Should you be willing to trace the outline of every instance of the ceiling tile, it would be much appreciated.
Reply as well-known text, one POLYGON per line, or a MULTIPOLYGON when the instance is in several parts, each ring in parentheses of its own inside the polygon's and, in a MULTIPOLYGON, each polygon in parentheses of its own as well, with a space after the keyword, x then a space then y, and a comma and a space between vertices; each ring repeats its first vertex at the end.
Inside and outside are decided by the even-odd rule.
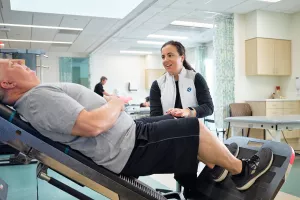
POLYGON ((271 4, 263 10, 265 10, 281 12, 288 11, 296 7, 299 7, 300 5, 300 1, 298 0, 285 0, 271 4))
POLYGON ((69 48, 69 46, 57 46, 51 45, 49 49, 50 52, 67 52, 69 48))
POLYGON ((7 37, 6 32, 0 32, 0 39, 7 39, 7 37))
POLYGON ((33 18, 33 25, 50 26, 59 26, 63 16, 61 15, 50 14, 40 13, 34 13, 33 18))
POLYGON ((32 28, 32 34, 31 39, 34 40, 51 41, 53 40, 55 36, 58 31, 59 30, 49 29, 44 29, 36 28, 32 28))
POLYGON ((175 0, 159 0, 153 5, 156 7, 165 7, 169 6, 173 3, 177 1, 175 0))
POLYGON ((32 24, 32 18, 33 14, 31 13, 25 12, 11 11, 10 8, 10 1, 6 0, 2 1, 2 3, 3 8, 1 10, 3 17, 4 24, 5 23, 22 24, 32 24))
POLYGON ((30 43, 24 42, 9 42, 9 44, 10 48, 14 48, 25 49, 29 49, 30 47, 30 43))
POLYGON ((54 40, 55 41, 71 42, 73 42, 78 36, 79 35, 67 34, 56 34, 54 40))
POLYGON ((107 35, 108 30, 120 20, 115 19, 97 18, 93 18, 88 24, 83 31, 84 33, 88 34, 92 34, 100 36, 105 35, 107 35))
POLYGON ((71 52, 85 52, 85 50, 91 46, 97 39, 94 35, 80 35, 74 42, 68 51, 71 52))
POLYGON ((48 51, 51 45, 51 44, 37 43, 31 43, 31 49, 41 49, 47 51, 48 51))
POLYGON ((249 0, 237 5, 232 7, 226 10, 228 12, 236 13, 241 14, 245 14, 252 11, 259 9, 265 8, 270 5, 270 3, 259 1, 255 1, 249 0))
POLYGON ((200 5, 205 5, 205 3, 209 0, 177 0, 177 1, 173 3, 170 7, 172 8, 185 9, 198 9, 203 6, 200 5), (194 6, 197 5, 197 7, 194 6))
POLYGON ((30 40, 31 36, 31 28, 17 27, 10 27, 10 31, 7 33, 8 37, 8 39, 13 39, 26 40, 30 40))
POLYGON ((83 28, 88 24, 91 19, 90 17, 73 16, 64 16, 61 22, 60 26, 62 27, 79 28, 83 28))

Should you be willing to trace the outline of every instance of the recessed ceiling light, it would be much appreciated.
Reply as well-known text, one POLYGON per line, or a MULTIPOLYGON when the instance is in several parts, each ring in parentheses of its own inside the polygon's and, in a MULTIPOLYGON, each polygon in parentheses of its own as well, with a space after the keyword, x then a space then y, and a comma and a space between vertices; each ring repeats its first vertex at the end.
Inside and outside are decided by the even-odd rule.
POLYGON ((151 41, 138 41, 136 42, 140 44, 144 44, 157 45, 163 45, 164 43, 165 42, 151 41))
POLYGON ((187 37, 181 36, 177 36, 163 35, 151 34, 146 37, 151 38, 157 38, 168 39, 172 39, 185 40, 189 38, 187 37))
MULTIPOLYGON (((112 18, 119 18, 121 19, 125 17, 140 5, 144 0, 127 0, 129 1, 121 0, 69 0, 42 0, 44 1, 36 0, 10 0, 10 9, 14 11, 20 11, 38 13, 46 13, 66 15, 85 16, 93 17, 112 18)), ((154 3, 154 1, 149 1, 149 3, 154 3)))
POLYGON ((266 2, 275 3, 280 1, 282 0, 257 0, 260 1, 266 2))
POLYGON ((120 51, 120 53, 131 54, 152 54, 152 52, 144 51, 120 51))
POLYGON ((185 26, 194 27, 209 28, 213 28, 213 24, 203 23, 194 22, 184 21, 174 21, 170 24, 174 25, 185 26))
POLYGON ((4 26, 19 27, 35 28, 53 29, 68 30, 82 31, 84 29, 80 28, 75 28, 63 27, 47 26, 31 25, 18 24, 14 24, 0 23, 0 26, 4 26))
POLYGON ((47 41, 31 40, 25 40, 9 39, 0 39, 0 41, 16 42, 24 42, 39 43, 43 43, 58 44, 71 44, 74 42, 69 42, 53 41, 47 41))
POLYGON ((214 0, 209 0, 206 2, 204 3, 207 4, 211 2, 212 1, 214 0))

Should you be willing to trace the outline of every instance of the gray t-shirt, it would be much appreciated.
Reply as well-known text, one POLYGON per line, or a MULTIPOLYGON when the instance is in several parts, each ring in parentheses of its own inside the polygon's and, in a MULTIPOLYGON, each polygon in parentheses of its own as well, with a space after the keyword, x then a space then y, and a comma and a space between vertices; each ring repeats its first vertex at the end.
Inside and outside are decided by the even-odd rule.
POLYGON ((27 92, 16 102, 14 106, 17 111, 23 117, 36 129, 45 136, 55 141, 68 145, 73 149, 78 150, 98 164, 116 173, 120 173, 129 159, 135 143, 135 131, 136 127, 132 118, 123 111, 120 115, 113 127, 104 133, 102 133, 95 137, 82 137, 72 136, 71 133, 73 127, 80 112, 84 109, 88 111, 98 108, 107 103, 105 99, 92 91, 81 85, 70 83, 59 83, 57 84, 42 84, 33 88, 27 92))

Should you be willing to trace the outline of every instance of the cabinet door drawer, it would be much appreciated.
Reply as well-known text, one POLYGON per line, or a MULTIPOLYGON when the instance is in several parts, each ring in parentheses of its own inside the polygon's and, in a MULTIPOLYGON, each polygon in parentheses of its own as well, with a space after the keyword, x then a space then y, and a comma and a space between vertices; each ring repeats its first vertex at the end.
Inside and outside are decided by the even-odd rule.
POLYGON ((290 138, 298 138, 299 136, 299 130, 293 130, 289 131, 283 131, 283 136, 284 134, 285 138, 289 139, 290 138))
POLYGON ((283 102, 284 109, 285 108, 299 109, 298 108, 300 103, 298 102, 300 101, 287 101, 283 102))
POLYGON ((299 110, 298 109, 294 109, 290 108, 291 109, 283 109, 283 114, 286 115, 295 115, 299 114, 299 110))
POLYGON ((283 109, 267 109, 266 112, 266 116, 278 116, 283 115, 283 109))
POLYGON ((266 102, 266 109, 278 109, 283 108, 283 102, 266 102))

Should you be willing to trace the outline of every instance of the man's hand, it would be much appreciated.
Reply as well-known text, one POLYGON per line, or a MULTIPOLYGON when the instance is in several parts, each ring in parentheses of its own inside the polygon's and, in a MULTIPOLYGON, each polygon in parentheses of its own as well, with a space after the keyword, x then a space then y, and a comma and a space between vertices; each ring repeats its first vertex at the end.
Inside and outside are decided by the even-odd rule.
POLYGON ((116 96, 109 96, 110 100, 108 100, 116 106, 120 106, 121 107, 121 111, 124 111, 125 110, 124 101, 118 97, 116 96))
POLYGON ((182 117, 186 118, 189 117, 191 111, 187 108, 188 109, 180 109, 176 108, 172 108, 168 110, 167 113, 168 114, 170 114, 175 117, 182 117))

